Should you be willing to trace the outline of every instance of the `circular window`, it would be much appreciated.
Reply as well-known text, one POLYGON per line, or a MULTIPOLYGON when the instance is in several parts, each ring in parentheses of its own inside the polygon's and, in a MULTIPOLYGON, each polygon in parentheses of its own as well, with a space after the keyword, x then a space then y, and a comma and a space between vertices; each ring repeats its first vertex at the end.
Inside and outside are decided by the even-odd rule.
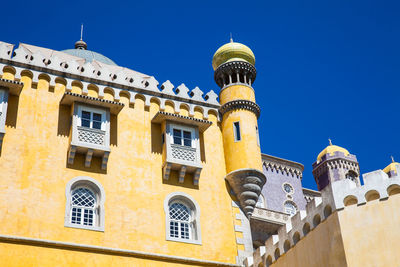
POLYGON ((283 190, 288 194, 292 194, 294 191, 293 187, 289 183, 285 183, 284 185, 283 183, 283 190))
POLYGON ((284 204, 284 209, 285 213, 290 214, 288 215, 292 215, 291 216, 296 214, 297 210, 295 203, 291 201, 286 201, 284 204))

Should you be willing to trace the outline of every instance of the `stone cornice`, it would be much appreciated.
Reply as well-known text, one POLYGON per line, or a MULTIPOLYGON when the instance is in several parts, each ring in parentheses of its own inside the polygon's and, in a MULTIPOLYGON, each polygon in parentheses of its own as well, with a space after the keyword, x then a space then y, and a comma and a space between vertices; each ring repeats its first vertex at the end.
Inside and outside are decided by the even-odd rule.
POLYGON ((218 95, 211 91, 204 95, 202 91, 197 87, 190 91, 187 87, 183 84, 175 88, 173 84, 169 81, 164 82, 160 87, 158 81, 152 76, 148 76, 122 67, 112 66, 90 62, 83 63, 74 59, 65 59, 60 57, 61 52, 43 48, 39 48, 47 51, 45 56, 41 51, 36 51, 32 52, 26 49, 21 45, 13 51, 13 46, 0 41, 0 76, 3 72, 3 68, 7 66, 13 69, 15 73, 15 79, 20 79, 22 71, 29 71, 34 83, 38 81, 40 75, 48 75, 50 86, 54 86, 57 78, 63 80, 66 85, 66 91, 71 90, 71 86, 74 81, 82 85, 82 94, 87 94, 89 84, 98 88, 99 98, 103 97, 105 89, 113 91, 114 101, 119 101, 120 93, 123 92, 130 97, 130 104, 134 104, 136 94, 141 94, 145 100, 145 107, 150 106, 150 100, 154 98, 158 99, 160 103, 160 108, 163 109, 166 101, 172 102, 176 113, 179 113, 181 104, 189 106, 189 115, 194 117, 194 111, 195 107, 201 108, 203 112, 204 118, 208 118, 208 112, 213 109, 217 115, 217 110, 220 106, 218 99, 218 95))
POLYGON ((359 165, 357 161, 350 157, 345 158, 341 157, 333 157, 318 163, 314 163, 312 173, 315 174, 322 172, 323 172, 327 169, 333 169, 345 167, 349 169, 354 170, 359 174, 359 165))
POLYGON ((175 262, 185 264, 191 264, 203 266, 223 266, 238 267, 240 265, 221 262, 200 259, 185 257, 176 256, 154 253, 146 252, 124 249, 98 246, 83 244, 69 242, 48 240, 35 238, 14 236, 6 235, 0 235, 0 242, 26 245, 47 247, 48 248, 69 250, 82 252, 82 251, 95 253, 129 257, 141 258, 159 260, 157 261, 175 262))
POLYGON ((302 178, 302 173, 304 169, 304 167, 302 164, 288 160, 280 158, 265 154, 262 154, 262 158, 263 164, 266 168, 270 168, 279 171, 298 176, 300 178, 302 178))
POLYGON ((248 110, 252 112, 259 118, 260 114, 260 107, 255 103, 251 101, 247 100, 239 99, 240 100, 236 100, 225 103, 220 109, 220 114, 221 112, 222 116, 226 113, 233 110, 239 109, 243 109, 248 110))

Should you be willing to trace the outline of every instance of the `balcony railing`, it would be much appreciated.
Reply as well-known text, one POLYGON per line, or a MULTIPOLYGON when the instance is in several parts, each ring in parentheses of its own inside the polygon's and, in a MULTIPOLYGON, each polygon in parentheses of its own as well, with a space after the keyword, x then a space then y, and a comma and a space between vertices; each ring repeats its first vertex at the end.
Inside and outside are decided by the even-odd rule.
POLYGON ((184 146, 173 144, 171 144, 171 154, 174 159, 179 160, 187 161, 192 162, 197 162, 196 152, 196 148, 195 148, 184 146))
POLYGON ((290 219, 289 215, 285 213, 266 209, 257 207, 256 206, 253 212, 252 217, 252 218, 267 221, 269 222, 278 224, 283 225, 290 219))
POLYGON ((166 160, 163 166, 163 175, 165 180, 169 180, 170 170, 177 170, 179 173, 179 182, 183 184, 186 173, 193 173, 193 183, 197 186, 202 167, 201 162, 199 148, 195 148, 191 147, 174 144, 167 143, 166 147, 167 153, 166 160))
POLYGON ((102 130, 89 128, 80 126, 77 127, 78 135, 78 141, 90 144, 98 145, 103 146, 105 145, 105 140, 106 132, 102 130))

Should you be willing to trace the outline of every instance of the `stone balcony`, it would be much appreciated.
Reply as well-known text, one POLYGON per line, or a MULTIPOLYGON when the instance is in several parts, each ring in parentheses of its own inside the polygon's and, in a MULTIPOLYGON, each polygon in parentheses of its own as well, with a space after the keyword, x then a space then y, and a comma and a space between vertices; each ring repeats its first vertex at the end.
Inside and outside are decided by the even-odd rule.
POLYGON ((99 157, 102 159, 101 164, 101 169, 106 170, 110 151, 110 114, 117 115, 124 106, 124 104, 117 102, 69 92, 66 92, 60 102, 61 105, 66 105, 71 106, 73 116, 72 117, 70 143, 68 154, 68 164, 72 165, 74 162, 76 152, 77 153, 85 155, 85 167, 89 168, 91 165, 92 157, 99 157), (80 109, 87 110, 101 114, 101 122, 102 126, 101 129, 86 127, 80 123, 81 117, 80 109))
POLYGON ((290 221, 290 215, 285 213, 266 209, 262 208, 256 207, 255 208, 250 218, 251 230, 252 228, 253 243, 257 246, 262 245, 269 236, 276 234, 278 229, 285 224, 290 221))
POLYGON ((178 183, 184 183, 186 174, 191 174, 193 177, 193 184, 198 185, 202 167, 200 136, 212 123, 211 121, 170 113, 164 111, 160 111, 152 118, 152 123, 161 124, 161 130, 163 133, 164 138, 163 143, 163 163, 162 167, 163 171, 163 180, 169 180, 171 171, 178 171, 178 183), (173 131, 175 129, 190 132, 191 140, 189 145, 183 144, 180 145, 174 142, 173 131))

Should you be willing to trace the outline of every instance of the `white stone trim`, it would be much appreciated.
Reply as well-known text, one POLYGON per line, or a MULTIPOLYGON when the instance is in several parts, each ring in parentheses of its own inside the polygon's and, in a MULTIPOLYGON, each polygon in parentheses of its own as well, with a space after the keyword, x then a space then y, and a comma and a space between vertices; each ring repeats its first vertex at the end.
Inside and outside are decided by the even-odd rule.
POLYGON ((104 64, 97 65, 90 62, 83 63, 74 59, 66 60, 59 57, 64 53, 44 48, 39 49, 48 51, 45 56, 39 51, 29 51, 24 44, 20 44, 19 47, 12 52, 12 46, 0 41, 0 76, 3 72, 4 66, 9 66, 15 69, 16 74, 15 78, 20 79, 22 70, 29 70, 33 76, 33 83, 38 82, 38 78, 40 74, 44 74, 50 77, 50 86, 54 86, 57 78, 64 80, 67 85, 66 90, 70 92, 72 81, 81 81, 82 87, 82 94, 87 95, 89 85, 93 85, 98 88, 99 94, 99 98, 103 98, 105 89, 110 89, 113 93, 115 101, 119 101, 121 91, 130 96, 130 104, 134 104, 135 100, 135 95, 138 94, 145 98, 145 107, 150 106, 150 101, 154 98, 158 100, 160 104, 160 109, 164 110, 166 101, 171 101, 174 105, 175 113, 179 113, 181 104, 189 105, 189 116, 193 117, 195 107, 200 107, 203 112, 203 117, 208 119, 208 112, 212 110, 217 116, 219 121, 218 109, 220 105, 217 99, 218 95, 212 90, 205 95, 197 86, 191 91, 183 84, 179 86, 174 90, 174 85, 168 80, 160 86, 158 81, 152 76, 141 74, 123 67, 104 64))
POLYGON ((153 258, 157 260, 174 261, 180 262, 188 264, 205 265, 223 266, 234 267, 240 267, 241 265, 234 264, 214 261, 204 260, 200 259, 176 256, 154 253, 123 249, 117 248, 97 246, 84 244, 80 244, 69 242, 49 240, 6 235, 0 235, 0 242, 23 244, 42 246, 54 248, 59 249, 65 249, 81 251, 84 250, 95 253, 105 253, 113 255, 121 255, 131 257, 140 257, 153 258))
POLYGON ((105 192, 101 184, 93 178, 85 176, 79 176, 72 179, 67 183, 65 191, 66 198, 64 226, 67 227, 85 229, 87 230, 104 231, 105 219, 105 211, 104 207, 105 199, 105 192), (87 226, 75 224, 70 223, 70 214, 71 200, 71 196, 72 190, 77 186, 84 186, 88 187, 93 190, 96 195, 97 201, 97 213, 98 211, 97 217, 95 221, 97 225, 93 226, 87 226))
MULTIPOLYGON (((266 252, 262 254, 258 250, 253 254, 254 262, 254 266, 258 266, 261 262, 265 263, 267 257, 270 256, 272 260, 272 263, 276 261, 278 257, 285 253, 285 242, 289 242, 290 248, 295 246, 294 237, 297 233, 299 240, 305 236, 333 213, 346 209, 345 202, 347 197, 351 197, 356 200, 354 204, 358 206, 367 204, 368 201, 366 197, 369 193, 375 193, 379 194, 378 200, 383 200, 389 197, 388 191, 393 187, 400 188, 400 175, 390 177, 380 169, 363 175, 364 182, 364 186, 359 186, 354 182, 348 179, 336 181, 325 187, 321 192, 321 197, 316 197, 306 205, 306 210, 297 212, 286 224, 278 229, 277 235, 273 235, 265 241, 265 247, 266 252), (276 256, 275 251, 280 251, 276 256), (307 227, 307 231, 303 230, 307 227)), ((400 167, 397 167, 397 173, 400 173, 400 167)))
POLYGON ((72 130, 72 134, 71 145, 76 146, 86 147, 94 149, 98 149, 106 151, 109 151, 110 141, 110 114, 109 109, 104 108, 99 106, 93 106, 81 103, 82 102, 74 102, 73 109, 72 130), (105 132, 104 145, 89 144, 85 142, 80 142, 78 139, 78 129, 81 125, 81 114, 82 110, 86 110, 90 112, 100 113, 102 116, 101 130, 105 132))
POLYGON ((200 245, 202 244, 201 239, 200 215, 200 208, 197 202, 189 195, 183 192, 173 192, 166 196, 164 200, 165 223, 166 241, 172 241, 181 242, 200 245), (187 205, 191 210, 193 214, 194 218, 194 224, 192 236, 192 239, 188 239, 174 238, 170 237, 169 232, 169 206, 171 202, 176 200, 181 201, 187 205))
POLYGON ((5 133, 5 125, 7 112, 8 102, 8 89, 3 87, 0 87, 0 133, 5 133))

